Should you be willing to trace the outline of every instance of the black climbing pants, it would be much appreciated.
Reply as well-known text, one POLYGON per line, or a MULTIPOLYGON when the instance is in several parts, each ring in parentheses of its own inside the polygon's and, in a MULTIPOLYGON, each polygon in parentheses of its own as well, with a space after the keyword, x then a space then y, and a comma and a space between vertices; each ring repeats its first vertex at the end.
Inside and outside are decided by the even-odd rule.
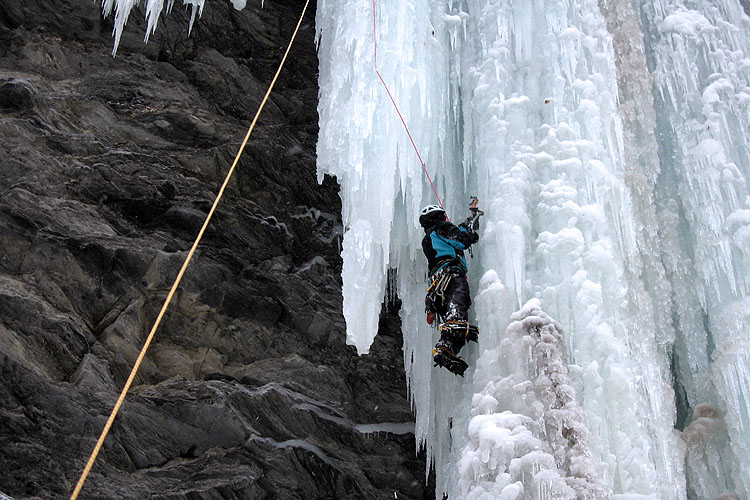
POLYGON ((468 311, 471 304, 469 285, 465 275, 460 272, 453 276, 445 291, 444 300, 442 304, 438 304, 438 314, 446 321, 468 321, 468 311))

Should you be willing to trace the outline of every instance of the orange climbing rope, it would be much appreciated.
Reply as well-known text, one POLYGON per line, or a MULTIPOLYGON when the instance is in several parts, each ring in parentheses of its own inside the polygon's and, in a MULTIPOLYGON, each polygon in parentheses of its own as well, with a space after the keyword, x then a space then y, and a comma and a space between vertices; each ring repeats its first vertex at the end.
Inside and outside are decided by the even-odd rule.
POLYGON ((72 494, 69 500, 76 500, 91 469, 113 422, 143 360, 147 350, 180 282, 215 211, 241 156, 263 108, 283 67, 292 45, 295 39, 308 6, 309 0, 305 4, 293 34, 279 66, 260 105, 221 187, 211 208, 175 280, 151 330, 134 365, 122 391, 96 444, 72 494))
POLYGON ((428 172, 425 164, 419 152, 414 140, 402 115, 386 83, 378 69, 377 62, 377 30, 375 10, 375 0, 372 0, 373 12, 373 29, 374 51, 374 64, 376 73, 384 87, 403 125, 422 166, 424 172, 432 188, 440 207, 444 209, 443 204, 439 196, 435 186, 428 172))

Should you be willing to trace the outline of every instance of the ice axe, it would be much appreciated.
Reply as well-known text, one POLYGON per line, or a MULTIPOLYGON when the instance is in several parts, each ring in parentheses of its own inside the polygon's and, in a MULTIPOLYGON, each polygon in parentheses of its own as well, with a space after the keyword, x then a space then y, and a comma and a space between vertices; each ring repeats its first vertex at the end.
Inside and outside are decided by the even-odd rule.
MULTIPOLYGON (((475 196, 471 196, 471 203, 469 208, 472 214, 466 219, 465 224, 469 231, 474 232, 478 231, 479 227, 479 218, 485 213, 477 207, 478 203, 478 198, 475 196)), ((471 247, 468 248, 469 254, 473 259, 473 253, 471 247)))
POLYGON ((485 213, 477 207, 478 203, 478 198, 472 195, 471 199, 471 203, 469 208, 471 212, 471 216, 467 217, 466 224, 472 231, 478 230, 479 224, 479 218, 485 213))

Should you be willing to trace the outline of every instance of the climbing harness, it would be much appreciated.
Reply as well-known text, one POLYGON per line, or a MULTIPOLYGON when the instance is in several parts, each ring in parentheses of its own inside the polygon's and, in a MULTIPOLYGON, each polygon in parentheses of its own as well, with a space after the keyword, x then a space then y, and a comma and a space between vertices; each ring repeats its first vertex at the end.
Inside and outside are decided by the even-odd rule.
POLYGON ((414 149, 416 153, 425 174, 432 188, 440 207, 444 209, 444 206, 439 196, 436 188, 427 170, 427 168, 419 152, 414 140, 404 119, 391 93, 389 88, 378 69, 377 60, 377 30, 375 10, 375 0, 372 0, 373 14, 373 30, 374 52, 374 65, 376 73, 385 89, 402 123, 414 149))
POLYGON ((300 27, 309 3, 307 0, 305 4, 295 29, 277 70, 259 107, 245 136, 243 141, 211 208, 174 282, 151 330, 134 365, 122 391, 107 421, 69 500, 76 500, 103 444, 106 437, 145 356, 147 350, 164 315, 206 229, 219 203, 242 154, 263 108, 266 103, 283 67, 300 27))
POLYGON ((443 305, 445 298, 445 292, 450 282, 456 274, 447 271, 447 268, 443 268, 435 275, 433 275, 433 280, 426 292, 425 299, 425 311, 427 315, 427 320, 428 324, 432 325, 437 312, 443 305))
POLYGON ((432 325, 436 316, 439 316, 438 311, 442 308, 445 301, 445 292, 453 279, 462 277, 463 273, 456 267, 449 264, 459 261, 451 258, 446 260, 430 278, 431 283, 427 289, 425 297, 425 309, 428 324, 432 325))

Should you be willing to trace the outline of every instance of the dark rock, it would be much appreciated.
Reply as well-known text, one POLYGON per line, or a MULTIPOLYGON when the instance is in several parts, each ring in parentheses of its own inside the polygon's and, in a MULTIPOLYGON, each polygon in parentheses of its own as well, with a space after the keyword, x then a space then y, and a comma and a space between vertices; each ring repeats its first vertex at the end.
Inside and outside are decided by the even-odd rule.
POLYGON ((8 111, 27 111, 32 109, 38 104, 40 99, 38 89, 28 80, 16 78, 12 78, 0 84, 0 109, 8 111))
POLYGON ((83 360, 70 378, 70 381, 81 389, 96 392, 116 392, 117 388, 109 371, 108 363, 104 360, 91 353, 84 354, 83 360))
MULTIPOLYGON (((303 4, 299 1, 268 2, 236 12, 228 2, 210 2, 188 38, 186 11, 178 8, 161 18, 158 30, 144 46, 144 7, 134 9, 116 58, 112 58, 112 20, 102 18, 97 3, 63 0, 4 0, 0 5, 0 408, 0 495, 20 499, 66 498, 71 492, 233 160, 280 59, 303 4)), ((424 482, 424 456, 416 457, 403 371, 397 305, 384 310, 380 335, 368 355, 360 357, 345 343, 338 242, 342 234, 338 187, 331 177, 319 185, 314 171, 317 133, 317 66, 312 7, 274 91, 148 351, 80 498, 103 499, 394 498, 428 498, 435 494, 424 482)))

